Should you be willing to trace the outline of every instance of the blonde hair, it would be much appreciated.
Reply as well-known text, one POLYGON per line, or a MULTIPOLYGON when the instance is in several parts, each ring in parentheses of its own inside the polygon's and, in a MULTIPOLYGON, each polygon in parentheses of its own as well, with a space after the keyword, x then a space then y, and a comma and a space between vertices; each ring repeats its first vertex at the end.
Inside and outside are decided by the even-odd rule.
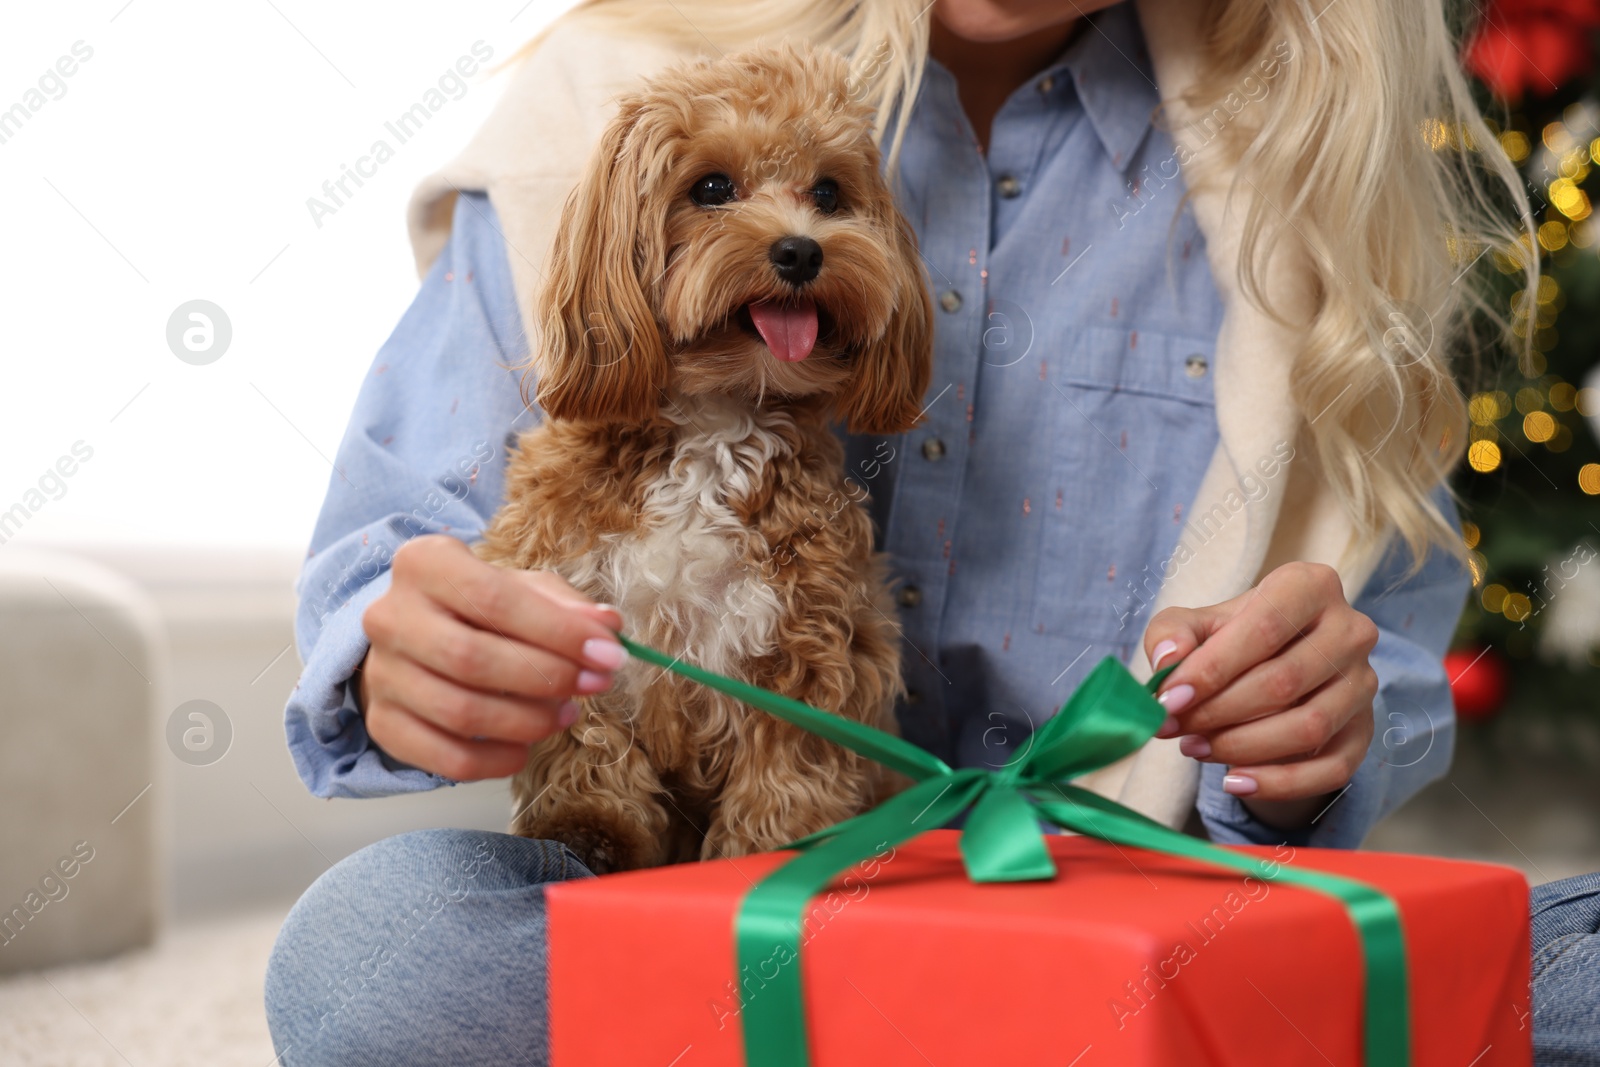
MULTIPOLYGON (((1239 269, 1244 296, 1282 322, 1265 297, 1260 265, 1275 241, 1298 242, 1317 283, 1316 305, 1290 374, 1294 398, 1306 416, 1310 447, 1363 541, 1371 542, 1391 526, 1411 549, 1417 567, 1432 544, 1462 557, 1465 548, 1428 494, 1445 480, 1466 449, 1467 415, 1457 376, 1477 368, 1452 366, 1455 352, 1474 358, 1485 348, 1477 314, 1508 333, 1513 327, 1487 298, 1486 271, 1494 251, 1536 291, 1539 265, 1534 222, 1522 180, 1472 99, 1440 0, 1339 0, 1314 12, 1307 0, 1230 0, 1212 4, 1204 43, 1205 71, 1187 101, 1196 107, 1228 93, 1266 54, 1286 41, 1294 53, 1273 84, 1274 105, 1257 109, 1255 125, 1234 124, 1223 131, 1224 153, 1194 160, 1200 176, 1221 163, 1260 190, 1245 222, 1239 269)), ((1531 324, 1520 331, 1523 359, 1532 356, 1531 324)))
MULTIPOLYGON (((1267 105, 1244 109, 1183 172, 1189 188, 1228 171, 1257 192, 1245 220, 1239 270, 1240 291, 1265 314, 1300 330, 1305 339, 1291 370, 1292 397, 1306 417, 1305 442, 1357 531, 1357 549, 1377 543, 1391 528, 1405 541, 1418 567, 1431 546, 1462 556, 1463 545, 1430 495, 1458 463, 1466 447, 1467 413, 1450 354, 1483 350, 1476 314, 1508 333, 1513 327, 1487 299, 1482 279, 1490 250, 1525 276, 1528 292, 1536 291, 1539 268, 1535 227, 1522 181, 1472 99, 1440 0, 1337 0, 1315 12, 1308 0, 1209 0, 1201 21, 1200 74, 1183 103, 1205 117, 1287 43, 1293 61, 1280 64, 1267 105), (1299 244, 1316 283, 1310 321, 1294 321, 1272 305, 1262 275, 1269 251, 1282 241, 1299 244)), ((563 18, 593 20, 610 32, 666 38, 719 53, 791 37, 833 48, 851 57, 853 92, 877 112, 877 132, 893 168, 909 113, 926 64, 931 3, 919 0, 588 0, 563 18)), ((1524 359, 1532 352, 1531 324, 1519 333, 1524 359)))

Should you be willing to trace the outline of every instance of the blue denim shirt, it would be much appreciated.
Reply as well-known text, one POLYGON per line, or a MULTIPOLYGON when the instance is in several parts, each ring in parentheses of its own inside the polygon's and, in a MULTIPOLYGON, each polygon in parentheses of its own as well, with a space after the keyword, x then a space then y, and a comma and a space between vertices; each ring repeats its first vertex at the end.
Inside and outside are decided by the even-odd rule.
MULTIPOLYGON (((1052 66, 1015 92, 995 117, 987 156, 979 150, 948 72, 931 61, 904 140, 900 172, 904 208, 918 234, 936 307, 934 369, 923 425, 903 437, 849 439, 850 474, 864 484, 899 586, 909 700, 897 710, 905 736, 956 764, 1001 766, 1105 654, 1128 660, 1147 621, 1152 578, 1172 552, 1218 437, 1211 387, 1222 306, 1211 280, 1202 237, 1187 209, 1173 221, 1181 187, 1134 190, 1134 179, 1173 155, 1171 139, 1149 121, 1159 98, 1131 4, 1106 9, 1052 66)), ((399 542, 428 531, 474 540, 501 503, 507 446, 538 417, 522 407, 514 366, 527 354, 503 240, 487 197, 470 193, 458 199, 451 240, 363 383, 299 585, 298 647, 306 669, 287 709, 288 740, 301 776, 316 795, 372 796, 432 788, 447 780, 391 761, 367 739, 347 683, 367 648, 359 616, 388 585, 388 562, 399 542)), ((1372 660, 1382 682, 1373 750, 1349 787, 1310 828, 1289 835, 1262 825, 1221 788, 1222 765, 1206 765, 1196 809, 1214 840, 1355 847, 1379 818, 1449 766, 1454 718, 1441 660, 1469 584, 1467 574, 1441 553, 1408 578, 1409 557, 1395 549, 1356 602, 1383 630, 1372 660)))

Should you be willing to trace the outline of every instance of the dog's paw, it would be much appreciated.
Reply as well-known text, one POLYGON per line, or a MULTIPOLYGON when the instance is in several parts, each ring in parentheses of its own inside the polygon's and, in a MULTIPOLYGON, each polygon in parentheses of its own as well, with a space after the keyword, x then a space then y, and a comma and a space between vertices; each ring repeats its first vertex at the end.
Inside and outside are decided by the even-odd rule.
POLYGON ((638 868, 642 865, 630 850, 612 834, 593 828, 587 828, 576 831, 570 831, 562 838, 563 842, 593 874, 600 875, 638 868))
POLYGON ((594 874, 599 875, 660 865, 665 861, 661 843, 639 828, 625 825, 618 819, 595 814, 569 814, 564 817, 518 828, 516 832, 521 836, 557 841, 564 845, 594 874))

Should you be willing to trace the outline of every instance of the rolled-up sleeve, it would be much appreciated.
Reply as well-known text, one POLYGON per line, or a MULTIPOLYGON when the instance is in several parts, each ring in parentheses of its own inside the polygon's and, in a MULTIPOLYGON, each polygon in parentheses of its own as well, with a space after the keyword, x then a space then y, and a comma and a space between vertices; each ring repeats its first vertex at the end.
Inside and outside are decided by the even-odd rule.
POLYGON ((426 277, 414 301, 379 352, 359 392, 297 586, 296 643, 304 669, 286 708, 286 736, 299 775, 317 796, 370 797, 431 789, 450 780, 392 760, 371 742, 352 696, 351 678, 369 648, 360 618, 367 606, 388 588, 392 555, 401 543, 420 534, 441 533, 475 541, 502 500, 508 436, 533 424, 521 398, 521 373, 513 368, 525 359, 527 346, 498 223, 486 197, 468 192, 457 199, 451 240, 426 277))
MULTIPOLYGON (((1443 776, 1450 764, 1455 738, 1454 708, 1443 660, 1472 582, 1468 570, 1448 553, 1434 550, 1418 572, 1408 575, 1412 558, 1401 543, 1392 547, 1354 605, 1376 623, 1381 634, 1370 660, 1381 685, 1374 701, 1375 733, 1366 758, 1346 788, 1305 828, 1286 832, 1255 820, 1239 799, 1222 791, 1222 779, 1229 768, 1220 764, 1204 764, 1197 809, 1212 840, 1225 843, 1288 844, 1335 848, 1357 848, 1378 822, 1429 783, 1443 776)), ((1435 500, 1456 525, 1455 505, 1441 492, 1435 500)))

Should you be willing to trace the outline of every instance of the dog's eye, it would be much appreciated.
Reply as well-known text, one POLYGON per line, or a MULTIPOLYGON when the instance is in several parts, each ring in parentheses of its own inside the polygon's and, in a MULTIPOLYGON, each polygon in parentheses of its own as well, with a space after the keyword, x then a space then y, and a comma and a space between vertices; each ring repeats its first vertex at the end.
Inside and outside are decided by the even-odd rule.
POLYGON ((816 184, 810 193, 818 210, 825 214, 832 214, 839 208, 839 191, 838 184, 830 179, 823 179, 816 184))
POLYGON ((695 203, 707 207, 723 205, 735 199, 735 189, 732 179, 723 174, 717 173, 700 178, 691 188, 690 197, 695 203))

